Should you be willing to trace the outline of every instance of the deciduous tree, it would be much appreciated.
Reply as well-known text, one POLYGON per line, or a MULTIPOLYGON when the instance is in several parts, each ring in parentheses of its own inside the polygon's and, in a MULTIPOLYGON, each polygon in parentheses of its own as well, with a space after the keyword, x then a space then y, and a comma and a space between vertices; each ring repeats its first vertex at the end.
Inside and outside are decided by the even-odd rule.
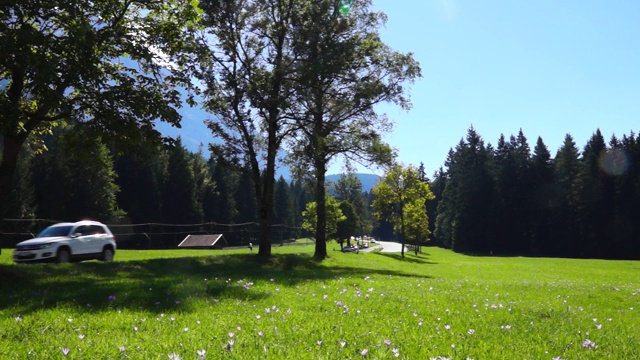
MULTIPOLYGON (((326 232, 329 236, 333 236, 337 231, 338 223, 347 220, 346 216, 342 212, 339 202, 332 196, 328 196, 325 205, 326 207, 325 212, 327 216, 326 227, 326 232)), ((315 227, 317 226, 318 206, 316 202, 311 202, 306 205, 306 209, 303 213, 303 222, 302 226, 305 230, 316 233, 317 229, 315 227)))
POLYGON ((412 166, 393 165, 385 174, 382 179, 372 190, 376 197, 373 203, 374 213, 378 218, 385 218, 393 223, 394 231, 400 235, 402 246, 402 254, 404 258, 404 248, 407 241, 415 243, 415 250, 417 255, 419 243, 428 241, 429 230, 427 213, 425 205, 426 201, 434 198, 427 182, 420 180, 419 171, 412 166))
POLYGON ((134 142, 147 138, 161 138, 154 126, 159 120, 178 126, 181 118, 176 110, 183 102, 183 97, 176 87, 192 88, 191 71, 195 67, 190 56, 197 48, 191 35, 197 30, 198 11, 193 1, 179 1, 131 0, 125 1, 97 0, 88 2, 79 0, 25 0, 3 5, 0 11, 0 108, 0 134, 3 138, 3 148, 0 166, 0 219, 4 212, 20 150, 31 134, 40 135, 50 133, 52 128, 69 123, 85 123, 86 131, 113 141, 134 142))
POLYGON ((259 209, 258 216, 260 224, 259 255, 264 261, 271 256, 271 226, 277 154, 287 130, 284 114, 290 103, 291 79, 294 68, 290 48, 295 13, 301 9, 302 0, 204 0, 200 2, 205 12, 205 19, 213 53, 211 70, 206 79, 206 109, 216 116, 208 124, 211 131, 222 141, 209 145, 218 162, 245 173, 253 183, 254 192, 259 209))
POLYGON ((292 151, 291 162, 298 173, 310 174, 315 184, 315 199, 318 204, 315 258, 327 257, 324 206, 326 200, 325 177, 328 164, 338 156, 364 164, 390 164, 394 156, 390 148, 380 136, 391 129, 392 123, 385 115, 378 112, 376 105, 382 103, 393 103, 404 109, 411 108, 406 86, 420 76, 420 67, 411 54, 405 54, 394 51, 382 41, 378 32, 385 22, 386 16, 382 13, 372 11, 372 0, 353 1, 350 13, 344 14, 339 11, 340 0, 316 0, 309 3, 293 25, 295 29, 292 46, 297 72, 294 84, 295 102, 289 112, 296 121, 296 135, 289 144, 292 151))

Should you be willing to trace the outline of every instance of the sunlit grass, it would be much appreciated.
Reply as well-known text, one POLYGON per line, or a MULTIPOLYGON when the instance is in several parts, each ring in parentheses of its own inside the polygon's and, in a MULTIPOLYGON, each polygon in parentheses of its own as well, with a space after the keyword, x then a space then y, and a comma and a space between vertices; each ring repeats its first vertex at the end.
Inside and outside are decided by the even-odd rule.
POLYGON ((322 262, 312 260, 313 246, 273 247, 274 259, 270 264, 260 264, 248 249, 216 250, 118 251, 115 263, 88 262, 69 264, 13 265, 10 258, 11 250, 5 249, 0 257, 0 358, 12 358, 207 359, 404 359, 554 359, 640 359, 640 262, 622 261, 481 257, 470 257, 431 247, 417 256, 410 253, 402 260, 398 254, 337 252, 329 249, 330 258, 322 262))

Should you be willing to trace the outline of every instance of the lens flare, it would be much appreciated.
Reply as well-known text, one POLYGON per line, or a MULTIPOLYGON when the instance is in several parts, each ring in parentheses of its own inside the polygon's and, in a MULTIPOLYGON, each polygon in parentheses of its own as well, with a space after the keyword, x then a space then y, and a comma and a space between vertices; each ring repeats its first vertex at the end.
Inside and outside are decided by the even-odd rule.
POLYGON ((612 148, 607 151, 602 153, 599 159, 599 163, 601 170, 610 175, 617 176, 624 174, 628 170, 629 166, 629 159, 626 153, 621 149, 616 148, 612 148))
POLYGON ((339 12, 343 15, 348 15, 351 9, 352 3, 352 1, 350 0, 341 0, 339 6, 339 12))

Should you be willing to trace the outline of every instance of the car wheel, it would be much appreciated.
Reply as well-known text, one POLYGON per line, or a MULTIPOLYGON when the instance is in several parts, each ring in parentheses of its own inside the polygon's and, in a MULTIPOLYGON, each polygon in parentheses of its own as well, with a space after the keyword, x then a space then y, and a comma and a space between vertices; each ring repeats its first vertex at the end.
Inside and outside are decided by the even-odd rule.
POLYGON ((57 253, 57 257, 56 258, 58 263, 66 263, 70 261, 70 253, 68 249, 66 249, 62 248, 64 249, 59 249, 57 253))
POLYGON ((113 261, 114 254, 113 250, 109 248, 105 248, 102 253, 102 257, 101 260, 106 262, 110 262, 113 261))

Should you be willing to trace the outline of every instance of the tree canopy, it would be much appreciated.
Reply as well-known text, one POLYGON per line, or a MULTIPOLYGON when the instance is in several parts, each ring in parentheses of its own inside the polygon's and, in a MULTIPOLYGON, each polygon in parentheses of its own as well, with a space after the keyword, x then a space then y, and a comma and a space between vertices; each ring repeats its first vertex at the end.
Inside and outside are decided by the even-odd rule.
POLYGON ((393 223, 394 231, 400 235, 402 245, 402 255, 404 258, 404 246, 407 241, 414 243, 417 251, 419 243, 428 241, 428 237, 430 233, 426 208, 426 202, 434 198, 427 182, 420 179, 419 171, 415 167, 397 164, 391 167, 385 174, 380 182, 373 188, 372 192, 376 197, 372 205, 378 218, 385 218, 393 223))
POLYGON ((0 13, 0 24, 3 34, 0 38, 0 120, 0 134, 3 138, 2 161, 0 165, 0 218, 4 211, 5 200, 11 187, 18 156, 24 143, 29 139, 38 142, 43 134, 51 134, 51 129, 69 123, 86 128, 85 132, 108 140, 135 143, 148 138, 161 138, 160 133, 155 130, 156 121, 163 121, 176 126, 181 122, 177 109, 185 98, 178 88, 192 89, 191 76, 195 67, 192 56, 198 49, 192 36, 197 29, 199 12, 194 2, 174 1, 132 0, 124 2, 105 0, 87 2, 78 0, 60 1, 31 0, 4 5, 0 13))
POLYGON ((382 41, 378 31, 385 25, 386 17, 383 13, 372 11, 372 0, 353 1, 349 12, 340 11, 341 2, 334 0, 317 0, 295 19, 295 35, 292 40, 292 52, 297 60, 294 64, 297 74, 293 86, 295 100, 288 112, 293 120, 296 131, 288 141, 291 152, 289 162, 294 168, 294 173, 310 174, 315 184, 315 199, 318 204, 315 258, 327 257, 324 205, 326 195, 325 186, 325 176, 328 164, 339 156, 363 164, 387 165, 391 163, 394 156, 392 149, 382 140, 382 134, 391 130, 393 123, 376 109, 376 104, 391 103, 406 109, 410 108, 407 86, 421 76, 419 65, 411 53, 404 54, 393 50, 382 41))
MULTIPOLYGON (((325 214, 327 214, 327 235, 332 236, 338 232, 338 225, 348 219, 343 213, 339 202, 334 197, 330 196, 327 197, 325 214)), ((316 202, 311 202, 306 205, 306 209, 303 213, 303 219, 302 228, 313 233, 316 233, 317 215, 318 211, 316 202)))

